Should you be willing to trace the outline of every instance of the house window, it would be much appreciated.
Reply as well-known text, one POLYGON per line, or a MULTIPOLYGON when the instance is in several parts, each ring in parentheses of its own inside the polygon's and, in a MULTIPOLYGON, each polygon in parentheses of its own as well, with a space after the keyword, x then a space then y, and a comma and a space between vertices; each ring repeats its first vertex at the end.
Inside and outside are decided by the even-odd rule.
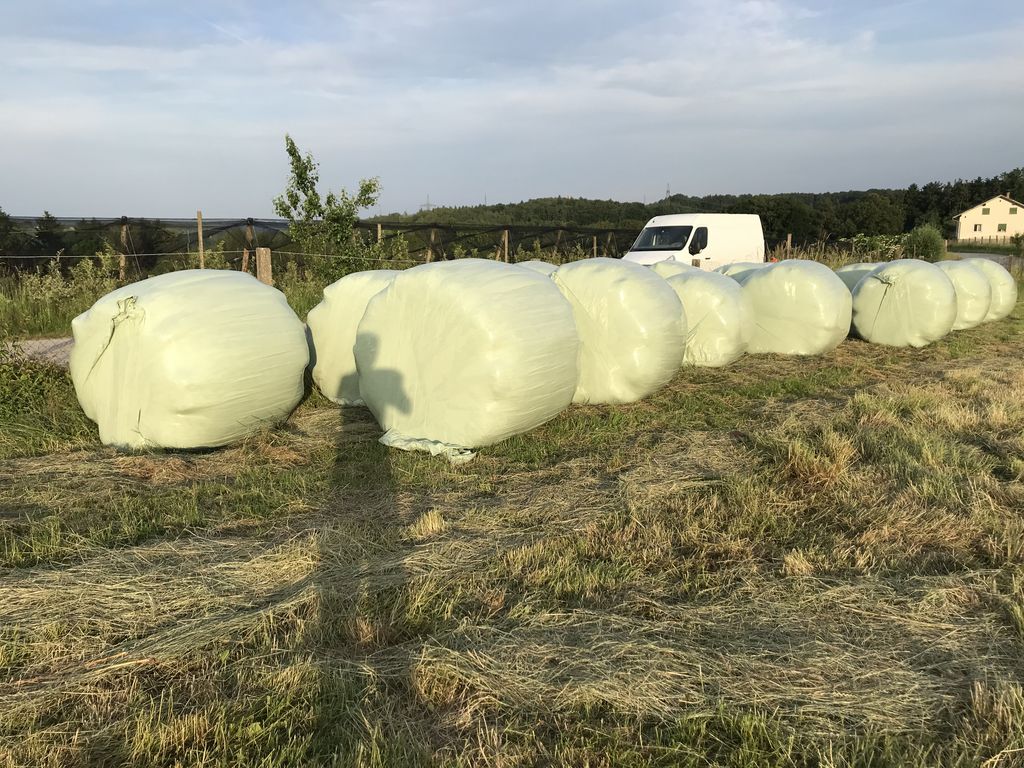
POLYGON ((1011 207, 1008 212, 1012 215, 1018 214, 1017 213, 1019 208, 1015 207, 1011 207))
POLYGON ((973 229, 974 232, 981 232, 982 230, 982 225, 980 224, 974 224, 973 229))
POLYGON ((982 215, 989 215, 990 213, 990 208, 983 208, 982 211, 982 215))
POLYGON ((997 227, 997 231, 1000 232, 1006 232, 1007 230, 1007 224, 1003 223, 999 223, 997 227))

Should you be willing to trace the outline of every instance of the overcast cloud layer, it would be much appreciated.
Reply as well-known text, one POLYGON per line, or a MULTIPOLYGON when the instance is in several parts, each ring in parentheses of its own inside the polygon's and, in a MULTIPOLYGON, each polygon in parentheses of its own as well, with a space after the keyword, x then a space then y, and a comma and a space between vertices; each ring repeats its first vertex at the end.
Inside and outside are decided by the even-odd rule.
POLYGON ((287 131, 320 161, 324 185, 352 188, 360 177, 380 175, 384 189, 378 212, 414 210, 428 197, 434 204, 470 204, 562 195, 653 201, 671 190, 688 194, 842 190, 991 175, 1024 163, 1024 5, 1007 2, 749 2, 577 0, 396 0, 261 2, 254 0, 103 1, 7 0, 0 29, 0 207, 13 214, 172 216, 266 216, 288 177, 282 138, 287 131))

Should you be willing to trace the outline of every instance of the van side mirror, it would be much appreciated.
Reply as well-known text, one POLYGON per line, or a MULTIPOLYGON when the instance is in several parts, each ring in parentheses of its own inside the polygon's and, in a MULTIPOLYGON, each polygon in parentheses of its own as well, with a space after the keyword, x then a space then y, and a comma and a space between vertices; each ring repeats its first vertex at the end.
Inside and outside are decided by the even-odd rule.
POLYGON ((708 232, 706 227, 699 227, 694 233, 689 246, 689 253, 692 255, 696 255, 706 248, 708 243, 708 232))

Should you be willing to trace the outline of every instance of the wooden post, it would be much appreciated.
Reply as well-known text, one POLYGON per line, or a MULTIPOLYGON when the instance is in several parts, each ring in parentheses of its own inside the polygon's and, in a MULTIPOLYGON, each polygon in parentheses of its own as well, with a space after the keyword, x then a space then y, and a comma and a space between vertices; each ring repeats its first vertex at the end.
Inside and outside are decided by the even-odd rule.
POLYGON ((203 231, 202 214, 201 210, 197 210, 197 223, 198 237, 199 259, 199 268, 201 269, 205 268, 205 263, 204 242, 203 231))
POLYGON ((593 258, 597 258, 598 254, 598 239, 597 235, 594 235, 593 238, 592 252, 593 258))
POLYGON ((121 252, 119 256, 119 280, 123 283, 126 279, 126 254, 128 247, 128 218, 122 215, 121 222, 121 229, 120 233, 121 245, 121 252))
POLYGON ((256 261, 256 275, 258 280, 268 285, 273 286, 271 249, 264 247, 258 247, 255 249, 256 261))
POLYGON ((241 270, 247 273, 249 269, 250 252, 253 247, 254 241, 254 232, 253 219, 248 217, 246 228, 246 246, 243 252, 241 270))
POLYGON ((376 227, 376 239, 377 243, 381 243, 383 239, 382 230, 382 224, 377 222, 376 227))
POLYGON ((509 254, 510 232, 507 228, 503 230, 502 245, 503 261, 507 263, 509 262, 509 254))
POLYGON ((427 250, 427 256, 426 260, 428 263, 433 261, 434 257, 434 247, 436 243, 436 229, 432 228, 431 227, 429 237, 429 242, 427 250))
POLYGON ((555 243, 554 248, 554 253, 556 260, 560 249, 561 243, 563 235, 563 230, 559 229, 557 231, 555 243))
POLYGON ((792 249, 792 233, 787 233, 786 247, 787 259, 791 255, 792 249))

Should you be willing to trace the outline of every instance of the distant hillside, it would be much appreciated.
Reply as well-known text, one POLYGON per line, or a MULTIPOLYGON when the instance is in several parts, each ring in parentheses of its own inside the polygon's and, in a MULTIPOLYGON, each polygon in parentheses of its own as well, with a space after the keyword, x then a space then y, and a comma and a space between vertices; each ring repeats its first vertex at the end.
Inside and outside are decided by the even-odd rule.
POLYGON ((380 219, 452 224, 494 224, 639 228, 652 216, 671 213, 696 212, 758 213, 764 222, 766 238, 771 242, 783 241, 789 232, 799 242, 864 234, 897 234, 924 223, 935 224, 951 237, 954 231, 953 216, 978 202, 998 194, 1008 194, 1016 199, 1024 199, 1024 168, 1017 168, 988 179, 960 180, 952 182, 931 182, 920 187, 913 185, 906 189, 879 189, 826 193, 793 193, 766 195, 713 195, 702 197, 675 195, 651 204, 563 197, 535 199, 517 203, 454 207, 440 207, 410 215, 388 214, 380 219))

